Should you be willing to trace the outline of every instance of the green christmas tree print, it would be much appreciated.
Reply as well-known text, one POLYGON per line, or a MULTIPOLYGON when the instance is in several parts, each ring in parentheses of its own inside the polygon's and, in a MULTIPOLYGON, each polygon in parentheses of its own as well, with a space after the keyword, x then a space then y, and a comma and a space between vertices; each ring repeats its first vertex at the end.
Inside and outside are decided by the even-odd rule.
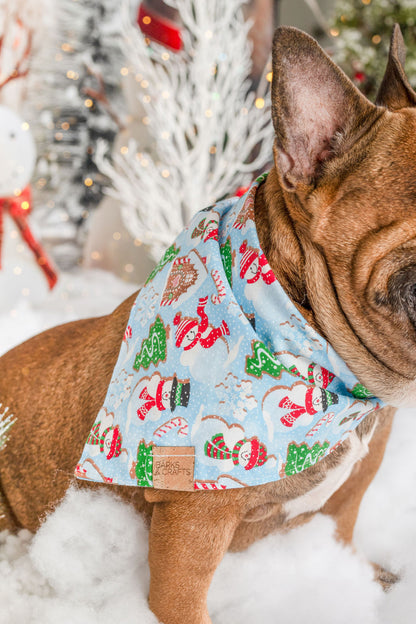
POLYGON ((220 252, 225 274, 230 285, 232 288, 232 269, 233 261, 231 244, 230 237, 228 237, 223 245, 220 246, 220 252))
POLYGON ((325 442, 321 444, 317 441, 311 448, 305 443, 297 444, 293 442, 288 445, 287 459, 285 467, 285 474, 289 476, 296 474, 315 464, 320 458, 324 456, 329 446, 329 442, 325 442))
POLYGON ((135 469, 137 480, 137 485, 141 487, 153 487, 153 446, 152 442, 148 447, 145 443, 143 439, 138 445, 137 456, 137 463, 135 469))
POLYGON ((374 396, 366 387, 359 383, 355 384, 351 391, 352 394, 355 398, 365 400, 373 397, 374 396))
POLYGON ((157 265, 152 271, 146 280, 145 285, 152 281, 157 274, 159 272, 170 262, 177 256, 180 251, 180 248, 176 248, 176 244, 174 243, 166 250, 164 255, 157 265))
POLYGON ((167 339, 169 336, 169 326, 166 327, 158 314, 154 323, 150 326, 148 338, 143 339, 139 353, 136 356, 133 368, 138 371, 141 367, 147 370, 152 362, 155 366, 159 362, 163 362, 166 360, 167 352, 167 339))
POLYGON ((245 369, 247 373, 258 378, 262 377, 264 373, 269 375, 274 378, 280 378, 282 372, 287 372, 287 370, 283 364, 279 363, 263 342, 254 340, 252 342, 252 348, 253 352, 251 356, 247 354, 245 369))

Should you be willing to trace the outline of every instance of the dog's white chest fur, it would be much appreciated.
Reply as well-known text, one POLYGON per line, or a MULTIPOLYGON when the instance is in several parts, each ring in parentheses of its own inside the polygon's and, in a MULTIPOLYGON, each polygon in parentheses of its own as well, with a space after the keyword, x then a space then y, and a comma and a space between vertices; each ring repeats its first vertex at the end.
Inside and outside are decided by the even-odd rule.
POLYGON ((301 514, 318 511, 337 490, 343 485, 350 475, 355 464, 363 458, 368 452, 368 445, 374 432, 375 426, 366 436, 360 439, 354 430, 349 439, 350 447, 338 465, 332 469, 328 471, 323 481, 303 495, 291 500, 283 506, 287 521, 301 514))

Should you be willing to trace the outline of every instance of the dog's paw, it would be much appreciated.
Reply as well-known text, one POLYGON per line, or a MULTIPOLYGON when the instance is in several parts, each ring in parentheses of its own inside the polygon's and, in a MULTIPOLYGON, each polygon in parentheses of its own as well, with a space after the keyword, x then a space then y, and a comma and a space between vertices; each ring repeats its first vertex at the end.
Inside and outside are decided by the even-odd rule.
POLYGON ((389 571, 380 565, 372 562, 372 564, 374 571, 374 575, 375 579, 381 586, 386 593, 392 588, 392 586, 400 580, 400 577, 396 574, 389 571))

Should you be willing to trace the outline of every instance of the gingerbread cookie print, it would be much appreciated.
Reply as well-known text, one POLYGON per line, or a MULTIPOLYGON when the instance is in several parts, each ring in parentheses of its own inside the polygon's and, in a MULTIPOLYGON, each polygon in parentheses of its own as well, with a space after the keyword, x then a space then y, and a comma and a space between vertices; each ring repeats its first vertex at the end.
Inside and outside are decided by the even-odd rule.
POLYGON ((183 304, 186 300, 197 292, 204 282, 208 275, 207 269, 205 263, 205 258, 201 257, 197 250, 193 249, 185 256, 177 257, 173 262, 167 276, 161 298, 161 306, 172 306, 173 308, 183 304))

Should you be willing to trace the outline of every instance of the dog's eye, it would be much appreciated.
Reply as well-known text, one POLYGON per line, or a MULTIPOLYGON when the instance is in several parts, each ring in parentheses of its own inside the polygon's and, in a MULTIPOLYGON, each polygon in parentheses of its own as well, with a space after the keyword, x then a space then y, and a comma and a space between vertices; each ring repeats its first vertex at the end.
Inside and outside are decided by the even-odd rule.
POLYGON ((386 304, 393 308, 394 312, 406 315, 416 327, 416 266, 412 266, 404 267, 390 277, 388 281, 388 296, 378 303, 386 304))

